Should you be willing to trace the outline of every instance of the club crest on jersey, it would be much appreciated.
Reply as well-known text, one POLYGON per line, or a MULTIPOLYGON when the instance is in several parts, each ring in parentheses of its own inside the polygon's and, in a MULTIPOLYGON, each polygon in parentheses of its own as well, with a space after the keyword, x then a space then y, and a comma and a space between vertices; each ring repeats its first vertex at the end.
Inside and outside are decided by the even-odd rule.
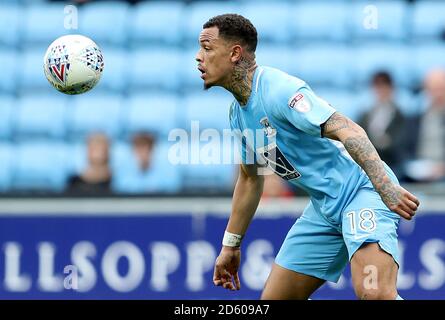
POLYGON ((291 97, 288 102, 288 106, 292 109, 305 113, 311 110, 311 105, 307 98, 306 98, 304 94, 301 93, 297 93, 291 97))
POLYGON ((276 129, 272 127, 267 117, 265 117, 261 119, 260 122, 263 127, 266 137, 270 138, 276 135, 276 129))

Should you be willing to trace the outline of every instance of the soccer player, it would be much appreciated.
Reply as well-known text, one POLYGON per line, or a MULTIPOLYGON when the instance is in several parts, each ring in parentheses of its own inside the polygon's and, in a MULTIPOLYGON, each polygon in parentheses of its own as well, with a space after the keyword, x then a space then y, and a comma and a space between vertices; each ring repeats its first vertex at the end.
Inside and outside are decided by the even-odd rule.
POLYGON ((263 178, 258 159, 264 159, 278 175, 305 190, 310 196, 310 201, 302 215, 289 231, 276 258, 262 294, 261 299, 306 299, 326 281, 337 282, 346 265, 350 260, 353 285, 358 299, 400 299, 396 286, 399 261, 396 232, 400 216, 408 220, 412 219, 419 205, 418 199, 399 185, 398 181, 391 169, 382 161, 363 129, 316 95, 304 81, 273 68, 255 65, 255 53, 257 42, 257 31, 249 20, 237 14, 224 14, 212 18, 205 23, 199 37, 200 49, 195 57, 206 89, 215 86, 220 86, 231 92, 235 98, 230 108, 230 122, 233 130, 264 130, 264 140, 241 139, 243 160, 234 192, 232 212, 224 235, 222 249, 215 263, 213 283, 233 291, 241 289, 238 271, 240 263, 240 244, 257 208, 263 189, 263 178), (253 161, 248 161, 248 150, 254 151, 253 161), (335 140, 340 141, 345 148, 340 148, 335 140))

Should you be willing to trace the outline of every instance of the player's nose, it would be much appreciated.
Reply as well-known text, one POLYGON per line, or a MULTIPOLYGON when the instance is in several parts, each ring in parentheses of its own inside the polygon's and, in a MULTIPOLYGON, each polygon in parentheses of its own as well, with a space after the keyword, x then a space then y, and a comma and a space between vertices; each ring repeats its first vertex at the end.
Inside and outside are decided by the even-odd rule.
POLYGON ((198 50, 198 51, 195 56, 195 60, 198 62, 202 62, 202 59, 201 50, 198 50))

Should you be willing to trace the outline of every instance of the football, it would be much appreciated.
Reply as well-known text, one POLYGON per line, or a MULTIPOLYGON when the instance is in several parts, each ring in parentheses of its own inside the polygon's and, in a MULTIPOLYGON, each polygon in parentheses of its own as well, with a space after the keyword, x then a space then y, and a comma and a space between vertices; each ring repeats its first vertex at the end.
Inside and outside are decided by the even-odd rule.
POLYGON ((56 89, 63 93, 72 95, 86 92, 92 89, 100 80, 104 67, 104 61, 102 53, 96 43, 89 38, 81 35, 66 35, 57 39, 49 46, 44 57, 44 72, 47 79, 56 89))

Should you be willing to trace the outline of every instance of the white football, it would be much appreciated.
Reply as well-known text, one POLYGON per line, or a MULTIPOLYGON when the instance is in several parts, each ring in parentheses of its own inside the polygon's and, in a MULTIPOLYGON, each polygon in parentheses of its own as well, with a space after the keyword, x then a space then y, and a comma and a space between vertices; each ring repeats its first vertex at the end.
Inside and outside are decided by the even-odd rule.
POLYGON ((104 61, 102 53, 99 47, 90 38, 80 35, 66 35, 55 40, 49 47, 46 52, 44 59, 44 73, 49 82, 58 90, 66 94, 80 94, 91 90, 100 80, 104 67, 104 61))

